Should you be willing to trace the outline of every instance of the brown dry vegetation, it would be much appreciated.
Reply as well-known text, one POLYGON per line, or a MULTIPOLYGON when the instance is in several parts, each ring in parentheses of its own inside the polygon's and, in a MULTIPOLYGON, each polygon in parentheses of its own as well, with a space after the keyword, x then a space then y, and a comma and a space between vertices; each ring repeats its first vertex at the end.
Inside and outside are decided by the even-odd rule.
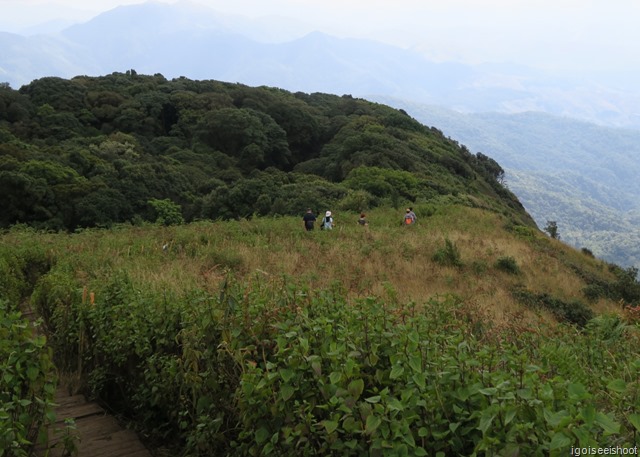
MULTIPOLYGON (((218 222, 204 222, 172 227, 123 227, 112 231, 90 230, 72 235, 39 235, 59 260, 68 261, 76 271, 76 277, 89 288, 99 290, 100 284, 118 271, 126 271, 136 287, 180 295, 199 289, 214 293, 228 272, 245 279, 255 278, 292 281, 313 289, 339 284, 352 297, 379 296, 402 303, 412 302, 421 303, 438 295, 455 294, 471 307, 506 323, 516 314, 523 314, 527 320, 551 320, 545 313, 526 309, 514 300, 511 292, 516 286, 535 293, 545 293, 565 301, 578 300, 585 301, 582 291, 587 284, 568 265, 577 264, 585 271, 609 281, 614 279, 605 264, 535 230, 527 229, 519 235, 509 228, 509 221, 502 215, 477 209, 453 205, 441 207, 430 216, 420 215, 418 224, 412 227, 399 226, 400 213, 387 209, 369 213, 370 226, 364 229, 356 224, 357 216, 351 213, 335 214, 337 226, 332 232, 305 232, 299 219, 290 217, 218 222), (434 253, 445 246, 447 239, 458 249, 461 266, 446 266, 433 260, 434 253), (510 274, 495 267, 496 260, 511 256, 520 270, 520 274, 510 274)), ((616 312, 621 307, 612 301, 601 299, 590 305, 595 312, 616 312)), ((21 234, 5 235, 5 241, 19 243, 21 234)))

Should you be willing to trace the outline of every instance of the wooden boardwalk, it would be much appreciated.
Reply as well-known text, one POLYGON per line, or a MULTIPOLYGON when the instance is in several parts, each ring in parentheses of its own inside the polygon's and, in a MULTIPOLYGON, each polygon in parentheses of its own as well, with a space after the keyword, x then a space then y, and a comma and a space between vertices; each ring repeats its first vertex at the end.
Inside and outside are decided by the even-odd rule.
POLYGON ((87 402, 83 395, 70 395, 65 389, 59 388, 56 393, 55 404, 56 423, 49 427, 49 442, 47 447, 38 447, 35 454, 38 457, 60 457, 65 455, 64 443, 65 429, 65 419, 73 419, 75 423, 75 430, 70 430, 71 434, 78 438, 75 442, 78 457, 151 457, 151 453, 143 446, 135 432, 123 428, 114 417, 109 415, 96 402, 87 402))
MULTIPOLYGON (((48 446, 37 446, 33 454, 37 457, 60 457, 68 455, 64 445, 65 437, 69 434, 75 438, 76 457, 152 457, 151 453, 142 444, 135 432, 122 427, 114 417, 107 414, 103 408, 95 402, 88 402, 84 396, 77 394, 73 395, 63 387, 59 386, 55 395, 55 410, 56 422, 48 427, 48 446), (65 419, 73 419, 76 428, 66 428, 65 419)), ((22 315, 33 321, 35 317, 33 312, 27 308, 22 315)))

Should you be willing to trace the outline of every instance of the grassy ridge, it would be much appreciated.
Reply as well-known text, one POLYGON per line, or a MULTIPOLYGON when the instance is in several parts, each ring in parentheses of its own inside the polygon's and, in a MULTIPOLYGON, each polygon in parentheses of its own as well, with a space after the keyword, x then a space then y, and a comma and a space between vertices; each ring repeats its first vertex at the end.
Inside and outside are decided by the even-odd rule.
MULTIPOLYGON (((574 263, 609 281, 615 280, 604 263, 575 251, 528 228, 520 228, 523 234, 514 236, 507 219, 497 214, 454 205, 440 207, 424 206, 419 224, 407 230, 399 226, 401 213, 383 209, 370 213, 371 226, 366 230, 356 225, 357 215, 350 213, 336 214, 337 229, 329 233, 303 231, 301 219, 289 217, 221 222, 217 223, 204 222, 181 226, 166 227, 122 228, 114 231, 90 230, 72 236, 58 235, 39 235, 44 243, 49 243, 53 254, 59 261, 72 263, 79 284, 99 292, 101 283, 115 271, 126 270, 136 286, 180 295, 197 288, 214 292, 225 271, 230 269, 239 278, 288 275, 314 288, 326 288, 337 280, 353 296, 384 295, 386 282, 392 285, 401 301, 422 301, 443 293, 454 293, 465 299, 472 299, 482 307, 511 312, 519 307, 509 295, 509 290, 518 285, 535 292, 545 292, 563 299, 584 299, 581 289, 587 284, 568 265, 574 263), (462 268, 441 265, 432 259, 435 253, 444 246, 449 239, 459 251, 462 268), (502 257, 512 257, 519 266, 520 275, 506 274, 494 265, 502 257)), ((597 311, 611 311, 620 307, 609 301, 603 300, 594 304, 597 311)), ((5 237, 6 242, 21 243, 10 234, 5 237)))
POLYGON ((619 302, 622 281, 619 270, 493 212, 451 204, 417 206, 419 221, 415 227, 400 227, 400 212, 381 208, 371 212, 369 229, 358 226, 356 213, 334 213, 337 226, 332 232, 304 232, 301 218, 283 217, 172 226, 121 227, 110 230, 88 230, 71 235, 38 233, 19 227, 1 236, 2 250, 24 259, 24 266, 49 264, 49 271, 38 277, 31 299, 45 320, 62 376, 77 389, 89 390, 136 421, 151 443, 188 455, 464 455, 519 451, 521 456, 566 453, 571 445, 632 444, 640 425, 638 333, 631 314, 622 312, 619 302))

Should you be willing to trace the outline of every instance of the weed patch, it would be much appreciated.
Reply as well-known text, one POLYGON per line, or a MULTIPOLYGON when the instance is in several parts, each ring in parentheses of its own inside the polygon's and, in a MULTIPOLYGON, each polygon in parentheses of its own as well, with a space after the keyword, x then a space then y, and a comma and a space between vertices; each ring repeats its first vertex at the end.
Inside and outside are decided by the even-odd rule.
POLYGON ((589 308, 581 302, 576 300, 567 302, 544 293, 537 294, 523 289, 518 289, 513 292, 514 297, 521 303, 529 307, 545 309, 549 311, 560 320, 581 326, 585 326, 589 320, 595 316, 589 308))
POLYGON ((445 246, 437 250, 434 254, 432 258, 433 261, 443 266, 450 266, 459 268, 463 266, 459 250, 455 244, 450 239, 445 239, 445 246))
POLYGON ((508 256, 503 257, 499 257, 494 264, 496 269, 514 275, 518 275, 522 273, 514 257, 508 256))

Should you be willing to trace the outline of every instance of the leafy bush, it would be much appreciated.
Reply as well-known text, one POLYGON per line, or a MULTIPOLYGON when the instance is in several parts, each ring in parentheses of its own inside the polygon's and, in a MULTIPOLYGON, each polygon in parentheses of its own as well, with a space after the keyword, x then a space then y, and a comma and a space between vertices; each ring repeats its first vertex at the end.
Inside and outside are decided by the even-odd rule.
POLYGON ((165 199, 161 200, 157 199, 152 199, 147 202, 154 208, 157 216, 156 223, 163 225, 175 225, 184 223, 184 218, 182 217, 180 205, 173 202, 169 199, 165 199))
POLYGON ((34 336, 29 322, 16 311, 12 311, 6 301, 0 299, 0 374, 0 447, 0 455, 9 457, 29 455, 37 439, 46 436, 45 424, 52 420, 52 406, 56 383, 50 349, 46 347, 46 339, 42 336, 34 336))
POLYGON ((445 239, 445 246, 437 250, 433 255, 432 260, 433 260, 441 265, 445 266, 462 267, 462 263, 460 253, 456 245, 450 239, 445 239))
POLYGON ((518 265, 515 259, 511 256, 504 256, 498 258, 495 263, 495 267, 500 270, 513 275, 517 275, 521 273, 520 267, 518 265))
POLYGON ((524 289, 517 289, 514 293, 515 298, 522 303, 530 307, 537 308, 543 308, 549 311, 560 320, 584 327, 594 316, 593 311, 581 302, 576 300, 569 302, 553 297, 545 293, 537 294, 524 289))
MULTIPOLYGON (((27 241, 17 247, 0 246, 0 300, 4 299, 12 306, 16 307, 29 292, 39 277, 51 267, 52 261, 49 254, 45 251, 44 247, 36 242, 27 241)), ((34 230, 26 229, 23 234, 28 241, 37 234, 34 230)), ((23 227, 13 229, 17 231, 25 229, 23 227)))
POLYGON ((583 247, 582 249, 581 247, 581 252, 585 255, 589 257, 594 258, 594 254, 593 253, 590 249, 583 247))
POLYGON ((364 211, 377 205, 378 199, 365 190, 354 190, 356 191, 351 191, 337 203, 338 209, 357 212, 364 211))
POLYGON ((511 225, 507 228, 519 238, 531 240, 531 241, 535 239, 536 235, 536 230, 531 227, 519 225, 511 225))

